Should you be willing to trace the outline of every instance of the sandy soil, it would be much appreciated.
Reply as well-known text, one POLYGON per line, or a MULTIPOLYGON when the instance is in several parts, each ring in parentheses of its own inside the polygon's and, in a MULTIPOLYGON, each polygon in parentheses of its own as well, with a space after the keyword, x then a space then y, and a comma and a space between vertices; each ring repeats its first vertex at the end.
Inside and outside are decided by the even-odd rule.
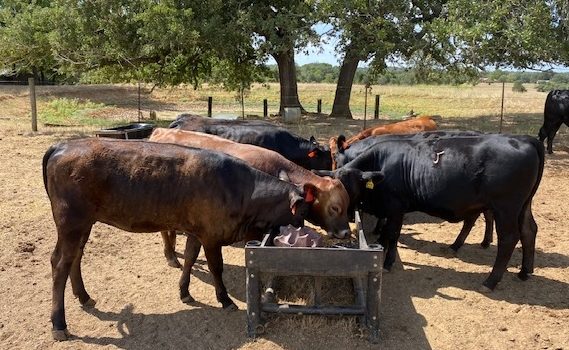
POLYGON ((66 293, 66 313, 72 340, 65 342, 53 342, 50 331, 51 277, 49 258, 55 244, 56 234, 41 176, 41 158, 48 146, 62 139, 80 135, 80 131, 55 131, 32 134, 24 130, 29 126, 0 117, 0 281, 0 349, 79 349, 102 348, 143 349, 340 349, 351 348, 418 349, 569 349, 569 229, 565 222, 569 189, 569 156, 566 145, 567 135, 562 135, 556 154, 547 157, 543 180, 534 200, 533 210, 539 227, 535 275, 524 283, 516 278, 521 258, 519 247, 514 253, 509 270, 493 294, 481 294, 477 290, 490 271, 496 254, 495 242, 487 251, 480 247, 484 224, 480 221, 457 256, 448 255, 446 248, 453 241, 461 226, 421 215, 410 215, 402 232, 400 255, 393 272, 384 275, 381 308, 381 332, 379 345, 369 345, 351 317, 271 317, 266 334, 254 341, 246 337, 245 275, 243 249, 239 246, 224 248, 225 271, 224 276, 229 292, 239 307, 239 311, 228 313, 219 308, 203 253, 192 276, 191 292, 198 302, 190 306, 179 302, 177 283, 181 272, 166 265, 159 234, 133 234, 100 224, 95 225, 85 251, 83 270, 87 290, 98 303, 94 310, 84 310, 73 297, 69 284, 66 293))

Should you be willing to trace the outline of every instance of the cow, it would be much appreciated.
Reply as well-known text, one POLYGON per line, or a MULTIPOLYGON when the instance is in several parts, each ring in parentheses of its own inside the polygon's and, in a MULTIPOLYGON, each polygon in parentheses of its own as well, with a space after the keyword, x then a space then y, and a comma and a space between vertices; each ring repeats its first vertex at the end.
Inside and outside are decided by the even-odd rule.
POLYGON ((229 120, 206 118, 200 116, 189 114, 181 114, 170 124, 170 128, 177 128, 182 130, 193 131, 216 135, 236 142, 255 145, 272 150, 280 154, 289 160, 307 169, 322 169, 327 170, 331 169, 331 165, 330 150, 325 146, 320 146, 313 136, 308 140, 294 134, 286 129, 265 121, 251 120, 229 120))
MULTIPOLYGON (((67 279, 70 275, 73 293, 86 308, 96 304, 85 289, 81 272, 81 261, 85 245, 95 222, 101 222, 131 232, 153 232, 171 230, 189 231, 195 240, 188 240, 185 254, 186 264, 192 266, 198 256, 191 244, 197 241, 203 246, 209 268, 213 276, 217 299, 225 309, 233 310, 237 308, 229 296, 222 279, 223 265, 221 246, 243 240, 260 239, 267 230, 285 225, 302 226, 308 209, 303 189, 252 168, 242 161, 228 155, 213 151, 137 140, 118 140, 87 138, 56 144, 48 149, 43 158, 43 180, 50 202, 58 236, 56 245, 51 258, 53 285, 52 313, 53 337, 57 340, 65 340, 69 337, 64 310, 64 292, 67 279)), ((194 301, 189 292, 189 276, 182 275, 180 282, 180 295, 183 301, 194 301)))
MULTIPOLYGON (((336 166, 341 167, 349 162, 377 143, 383 141, 391 139, 400 139, 405 138, 421 140, 441 138, 458 137, 466 137, 470 136, 477 137, 483 133, 476 131, 467 131, 441 130, 439 131, 431 131, 414 134, 382 135, 369 137, 346 146, 346 142, 342 140, 341 136, 337 139, 333 137, 330 140, 330 149, 332 150, 333 162, 336 166)), ((462 228, 458 236, 450 247, 456 253, 462 246, 475 224, 477 217, 473 217, 465 220, 462 228)), ((480 245, 484 248, 488 248, 493 240, 493 214, 489 209, 483 212, 486 223, 484 237, 480 245)), ((378 225, 374 231, 377 234, 381 228, 382 221, 378 221, 378 225)))
MULTIPOLYGON (((295 184, 300 185, 309 190, 314 200, 311 205, 307 220, 314 224, 322 227, 331 236, 342 238, 349 236, 350 232, 348 214, 348 208, 350 200, 348 194, 340 181, 329 177, 320 177, 288 160, 276 152, 258 146, 237 143, 214 135, 176 129, 156 128, 150 136, 148 141, 167 143, 173 143, 181 145, 209 149, 219 151, 243 160, 252 167, 277 177, 281 177, 295 184)), ((165 254, 170 266, 179 266, 172 247, 175 246, 175 233, 163 233, 165 254)))
POLYGON ((424 131, 429 131, 437 129, 437 125, 432 116, 422 115, 417 117, 390 124, 378 125, 368 128, 349 138, 345 141, 344 146, 347 147, 352 144, 368 137, 373 136, 392 134, 412 134, 424 131))
POLYGON ((523 255, 522 264, 518 277, 525 281, 533 271, 537 227, 531 211, 532 199, 538 188, 543 172, 545 151, 542 143, 533 137, 496 134, 483 134, 479 136, 450 137, 421 140, 417 138, 392 138, 377 143, 343 167, 334 171, 333 175, 343 182, 352 199, 356 199, 363 211, 386 219, 379 242, 386 247, 385 268, 390 270, 395 260, 397 244, 405 212, 420 211, 450 222, 459 222, 478 216, 481 211, 491 210, 494 215, 498 240, 497 256, 491 273, 483 283, 482 291, 492 291, 501 279, 517 242, 521 239, 523 255), (354 177, 353 169, 371 175, 354 177))
POLYGON ((553 154, 552 143, 554 138, 562 123, 569 127, 569 90, 554 90, 549 92, 546 98, 544 109, 544 121, 542 126, 539 131, 538 138, 542 142, 547 138, 547 151, 549 154, 553 154))

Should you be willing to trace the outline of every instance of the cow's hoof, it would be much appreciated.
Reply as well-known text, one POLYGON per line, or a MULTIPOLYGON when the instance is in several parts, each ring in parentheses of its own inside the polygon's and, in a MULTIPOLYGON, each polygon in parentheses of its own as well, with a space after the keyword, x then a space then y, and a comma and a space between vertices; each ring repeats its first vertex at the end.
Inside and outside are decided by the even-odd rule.
POLYGON ((187 295, 189 296, 186 296, 182 298, 181 299, 182 302, 186 304, 189 304, 195 302, 195 300, 191 295, 187 295))
POLYGON ((520 280, 525 281, 529 279, 531 275, 531 274, 524 271, 520 271, 517 276, 520 280))
POLYGON ((182 269, 182 266, 177 259, 171 259, 173 260, 168 260, 168 265, 171 267, 175 268, 182 269))
POLYGON ((94 307, 96 305, 96 301, 90 298, 89 298, 86 302, 82 303, 82 307, 86 309, 90 309, 94 307))
POLYGON ((478 290, 480 293, 485 294, 489 294, 493 292, 494 291, 490 288, 484 285, 482 285, 478 290))
POLYGON ((238 308, 236 304, 232 303, 226 306, 223 306, 223 310, 229 312, 233 312, 238 310, 238 308))
POLYGON ((59 341, 64 341, 68 340, 71 335, 67 329, 67 328, 63 330, 52 330, 52 335, 54 340, 59 341))

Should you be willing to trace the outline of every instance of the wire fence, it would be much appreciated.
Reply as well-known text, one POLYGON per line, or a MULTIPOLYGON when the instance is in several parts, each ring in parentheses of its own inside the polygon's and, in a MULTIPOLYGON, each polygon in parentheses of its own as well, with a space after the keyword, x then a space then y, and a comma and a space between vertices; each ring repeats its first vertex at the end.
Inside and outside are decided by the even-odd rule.
MULTIPOLYGON (((280 94, 278 84, 256 85, 242 93, 226 91, 218 87, 205 85, 197 89, 189 86, 180 86, 172 88, 154 88, 146 85, 121 84, 117 85, 36 85, 39 127, 46 124, 47 112, 65 108, 72 100, 77 108, 69 113, 82 116, 76 123, 84 123, 86 118, 101 119, 108 123, 156 119, 164 121, 174 120, 179 113, 193 113, 216 118, 275 119, 280 112, 280 94)), ((383 120, 389 119, 394 121, 413 114, 439 115, 443 118, 476 118, 484 125, 478 129, 497 132, 502 129, 501 117, 505 117, 503 129, 507 132, 514 121, 528 124, 528 133, 535 133, 539 128, 539 121, 542 117, 546 93, 537 91, 534 86, 528 85, 526 93, 512 92, 512 84, 497 83, 474 86, 430 86, 426 85, 408 86, 374 86, 354 85, 351 91, 350 110, 358 127, 365 127, 366 123, 356 122, 366 119, 369 127, 375 118, 383 120)), ((324 118, 332 112, 336 87, 332 84, 299 84, 298 89, 299 102, 310 116, 320 116, 324 118)), ((0 85, 0 99, 5 99, 9 96, 24 96, 29 93, 28 87, 21 82, 0 85)))

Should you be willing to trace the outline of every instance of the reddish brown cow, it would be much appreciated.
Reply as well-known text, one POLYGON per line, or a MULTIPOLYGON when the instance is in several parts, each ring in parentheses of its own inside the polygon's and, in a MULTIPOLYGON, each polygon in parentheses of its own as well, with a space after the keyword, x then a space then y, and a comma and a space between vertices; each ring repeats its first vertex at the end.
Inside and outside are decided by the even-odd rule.
POLYGON ((436 130, 437 125, 432 116, 422 115, 415 118, 409 119, 399 122, 383 125, 377 125, 364 130, 346 140, 343 135, 330 138, 329 143, 332 160, 332 170, 338 169, 337 168, 335 157, 339 150, 338 148, 346 149, 354 143, 372 136, 391 134, 412 134, 424 131, 436 130))
MULTIPOLYGON (((222 246, 243 240, 260 239, 265 232, 283 225, 301 226, 308 209, 302 189, 250 167, 244 162, 220 152, 151 142, 98 139, 81 139, 58 144, 48 149, 43 159, 43 175, 58 235, 57 242, 51 258, 53 283, 52 313, 53 337, 57 340, 65 340, 69 336, 64 311, 64 292, 67 279, 70 275, 73 293, 85 307, 95 304, 85 289, 81 272, 83 250, 95 222, 102 222, 130 232, 150 232, 176 230, 192 233, 185 251, 185 263, 190 270, 197 257, 195 246, 203 245, 208 265, 213 276, 217 299, 225 309, 237 309, 223 284, 222 275, 223 269, 222 246)), ((180 296, 184 302, 194 301, 189 292, 189 274, 183 274, 180 280, 180 296)))
MULTIPOLYGON (((311 190, 314 197, 314 202, 311 206, 307 219, 311 222, 322 227, 331 235, 344 239, 350 232, 348 215, 349 195, 340 181, 327 177, 320 177, 288 160, 276 152, 257 146, 239 143, 216 136, 202 133, 175 129, 157 128, 153 132, 148 141, 171 143, 220 151, 243 160, 253 167, 274 176, 285 176, 287 181, 311 190)), ((171 266, 177 266, 177 262, 172 249, 175 236, 171 235, 169 240, 164 232, 165 254, 171 266)))

